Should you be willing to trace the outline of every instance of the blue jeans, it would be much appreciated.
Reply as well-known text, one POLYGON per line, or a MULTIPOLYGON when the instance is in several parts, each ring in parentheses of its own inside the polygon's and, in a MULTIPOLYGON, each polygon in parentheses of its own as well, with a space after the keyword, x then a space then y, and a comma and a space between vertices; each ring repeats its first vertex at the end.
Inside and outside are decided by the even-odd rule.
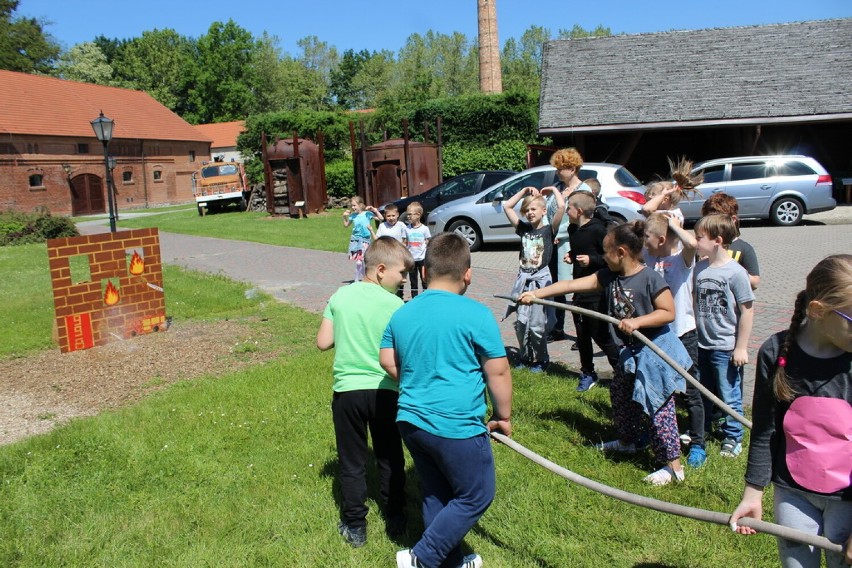
MULTIPOLYGON (((700 381, 704 386, 739 414, 743 414, 742 393, 741 385, 743 378, 743 372, 742 367, 737 367, 731 362, 732 351, 720 351, 698 348, 698 362, 700 381)), ((726 415, 722 427, 722 432, 725 438, 741 443, 743 436, 743 425, 732 417, 726 415)), ((714 403, 704 397, 705 433, 709 434, 711 425, 709 421, 713 415, 714 403)))
POLYGON ((423 501, 422 512, 425 530, 421 538, 411 550, 424 566, 431 568, 461 565, 463 558, 460 545, 464 537, 489 507, 495 495, 496 479, 492 452, 488 434, 483 434, 465 439, 450 439, 436 436, 406 422, 397 422, 404 442, 411 455, 419 477, 423 501))

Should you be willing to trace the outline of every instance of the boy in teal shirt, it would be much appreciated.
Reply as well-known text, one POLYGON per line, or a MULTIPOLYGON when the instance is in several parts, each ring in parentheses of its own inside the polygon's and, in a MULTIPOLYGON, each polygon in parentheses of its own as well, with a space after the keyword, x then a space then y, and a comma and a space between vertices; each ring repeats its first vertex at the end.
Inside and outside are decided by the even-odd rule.
POLYGON ((379 365, 379 343, 390 317, 404 303, 395 294, 406 273, 414 268, 413 259, 406 247, 391 237, 380 237, 368 248, 364 255, 365 279, 340 288, 329 300, 317 336, 317 347, 323 351, 334 347, 332 412, 339 462, 339 479, 341 491, 341 519, 337 528, 346 541, 355 548, 366 544, 367 491, 366 466, 368 457, 367 432, 369 428, 380 478, 381 498, 389 534, 401 534, 405 529, 404 459, 401 441, 395 422, 398 394, 398 386, 379 365))
POLYGON ((463 538, 488 508, 494 497, 496 481, 488 431, 496 430, 511 435, 512 379, 506 352, 496 320, 488 307, 463 296, 471 280, 469 245, 455 233, 441 233, 430 241, 426 251, 425 272, 428 288, 392 316, 381 342, 380 361, 389 374, 399 380, 400 390, 397 424, 418 472, 423 498, 422 508, 425 531, 413 549, 397 552, 397 567, 444 566, 479 568, 483 562, 477 554, 462 557, 460 545, 463 538), (486 423, 486 388, 493 404, 493 417, 486 423))

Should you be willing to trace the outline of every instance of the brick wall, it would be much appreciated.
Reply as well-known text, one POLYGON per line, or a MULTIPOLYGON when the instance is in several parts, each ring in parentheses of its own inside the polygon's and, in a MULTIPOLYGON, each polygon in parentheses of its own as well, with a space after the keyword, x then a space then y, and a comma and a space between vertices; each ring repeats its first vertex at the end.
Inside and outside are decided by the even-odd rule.
POLYGON ((165 303, 158 229, 151 228, 47 240, 49 264, 53 288, 57 337, 62 352, 82 349, 165 329, 165 303), (81 274, 90 276, 87 280, 78 280, 81 274))
MULTIPOLYGON (((24 211, 45 208, 58 215, 72 215, 71 179, 86 174, 98 176, 102 189, 105 172, 102 144, 95 139, 79 138, 13 135, 0 146, 0 210, 9 209, 24 211), (29 183, 33 174, 42 176, 42 185, 34 187, 29 183), (80 144, 87 145, 87 152, 79 153, 80 144), (70 166, 70 175, 63 167, 70 166)), ((113 172, 116 192, 116 205, 118 210, 144 207, 150 205, 188 203, 194 200, 191 189, 191 173, 201 167, 203 161, 210 161, 208 143, 185 141, 117 140, 110 143, 109 153, 116 158, 116 166, 113 172), (195 162, 190 161, 190 152, 195 152, 195 162)))

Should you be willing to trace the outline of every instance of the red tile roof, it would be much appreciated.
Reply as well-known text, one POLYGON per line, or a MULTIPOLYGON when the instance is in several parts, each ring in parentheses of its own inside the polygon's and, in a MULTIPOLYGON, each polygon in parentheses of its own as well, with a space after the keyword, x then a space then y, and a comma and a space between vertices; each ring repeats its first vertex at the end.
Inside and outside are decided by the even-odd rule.
POLYGON ((211 149, 236 147, 238 137, 245 129, 245 121, 234 121, 229 122, 195 125, 196 129, 201 132, 204 136, 213 140, 211 149))
POLYGON ((209 138, 144 92, 112 87, 68 81, 50 77, 0 70, 0 133, 17 134, 94 137, 90 121, 98 117, 100 111, 115 121, 113 138, 192 141, 209 142, 209 138))

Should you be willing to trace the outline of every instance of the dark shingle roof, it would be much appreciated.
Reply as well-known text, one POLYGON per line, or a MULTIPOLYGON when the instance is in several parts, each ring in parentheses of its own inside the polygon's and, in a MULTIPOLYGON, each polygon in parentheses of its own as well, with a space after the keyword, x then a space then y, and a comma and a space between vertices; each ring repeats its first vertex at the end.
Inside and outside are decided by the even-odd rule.
POLYGON ((737 123, 764 123, 769 121, 847 119, 852 115, 852 18, 786 24, 617 36, 548 42, 544 45, 539 128, 542 133, 737 123))

